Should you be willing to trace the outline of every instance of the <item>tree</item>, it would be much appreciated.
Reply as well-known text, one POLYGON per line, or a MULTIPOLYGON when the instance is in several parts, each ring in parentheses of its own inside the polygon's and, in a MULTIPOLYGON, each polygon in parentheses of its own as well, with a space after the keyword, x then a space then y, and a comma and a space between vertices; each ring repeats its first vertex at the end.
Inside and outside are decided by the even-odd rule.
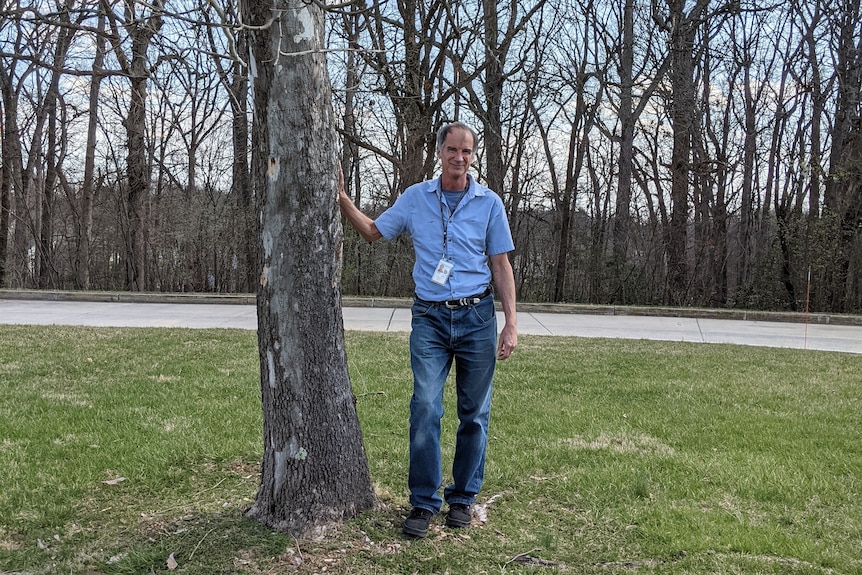
POLYGON ((263 414, 264 455, 259 493, 247 516, 296 536, 375 506, 376 499, 372 489, 348 374, 340 300, 341 250, 342 232, 336 192, 338 168, 337 147, 329 77, 323 52, 323 15, 318 5, 297 0, 244 1, 244 20, 252 26, 250 68, 254 77, 254 121, 253 152, 261 169, 251 175, 262 196, 260 283, 257 302, 263 414))
POLYGON ((616 38, 609 39, 604 51, 613 58, 617 53, 618 97, 618 135, 615 131, 612 139, 618 140, 619 150, 617 162, 618 172, 612 232, 611 284, 610 300, 616 303, 630 303, 631 277, 635 270, 629 263, 631 247, 634 243, 635 230, 632 219, 635 140, 637 122, 656 91, 664 80, 670 63, 670 57, 661 58, 654 70, 649 69, 650 60, 646 49, 653 44, 651 40, 654 30, 641 25, 636 33, 635 24, 636 7, 634 0, 625 0, 619 8, 617 18, 619 31, 616 38), (639 39, 641 64, 635 68, 635 39, 639 39), (641 91, 636 103, 636 83, 638 79, 643 85, 637 86, 641 91))
POLYGON ((257 224, 257 208, 252 192, 249 164, 248 71, 245 62, 236 55, 248 53, 247 37, 249 32, 241 27, 235 3, 229 3, 222 9, 217 9, 215 3, 211 3, 201 11, 206 25, 207 37, 215 68, 228 96, 231 112, 231 135, 233 158, 231 169, 231 185, 232 207, 230 227, 232 231, 231 245, 233 260, 231 267, 235 270, 234 291, 246 292, 253 291, 256 281, 254 274, 257 263, 256 247, 259 230, 257 224), (213 25, 214 16, 211 11, 217 12, 218 20, 237 31, 233 33, 227 33, 223 36, 216 36, 217 26, 213 25))
POLYGON ((97 185, 95 181, 95 158, 97 142, 97 129, 99 94, 103 74, 104 60, 104 45, 105 15, 101 2, 98 8, 97 27, 94 39, 96 48, 93 60, 91 81, 89 95, 89 103, 86 146, 84 170, 80 193, 80 201, 78 211, 78 220, 77 245, 75 255, 75 269, 76 287, 86 290, 90 288, 90 243, 92 239, 93 221, 93 199, 97 185))
MULTIPOLYGON (((843 0, 833 14, 834 22, 832 28, 836 30, 837 58, 837 93, 835 116, 832 132, 832 147, 829 159, 829 170, 824 199, 824 211, 833 218, 838 229, 838 241, 836 247, 840 258, 829 272, 831 277, 829 308, 846 313, 856 308, 861 297, 857 298, 859 278, 853 279, 854 273, 851 266, 853 246, 862 235, 862 120, 862 46, 859 42, 859 30, 862 17, 860 0, 843 0)), ((862 271, 857 271, 858 276, 862 276, 862 271)))
POLYGON ((613 226, 613 247, 612 270, 614 274, 614 292, 624 300, 625 276, 625 263, 627 259, 627 247, 631 226, 631 214, 632 178, 635 119, 633 102, 634 96, 634 0, 624 0, 620 20, 622 24, 621 28, 618 70, 619 82, 619 111, 620 147, 618 163, 619 169, 613 226))
POLYGON ((54 197, 58 180, 60 176, 62 160, 66 155, 65 150, 58 154, 57 148, 61 146, 65 149, 65 125, 58 126, 57 121, 58 105, 61 98, 59 86, 61 77, 75 30, 72 26, 71 13, 73 2, 67 1, 66 5, 59 7, 58 19, 61 25, 58 29, 52 61, 52 71, 49 85, 44 104, 44 116, 48 124, 46 154, 45 159, 46 173, 42 191, 38 239, 38 285, 42 288, 57 288, 58 279, 54 263, 53 234, 54 197), (62 132, 58 142, 58 131, 62 132))
POLYGON ((684 10, 687 3, 682 0, 667 0, 668 14, 666 20, 656 16, 656 22, 668 32, 671 62, 670 76, 673 98, 671 114, 673 130, 673 141, 671 159, 671 216, 665 246, 668 264, 668 278, 670 301, 673 305, 684 305, 690 303, 688 290, 689 272, 686 259, 687 249, 687 231, 689 215, 688 193, 691 170, 691 154, 695 124, 694 46, 695 36, 706 2, 700 0, 687 15, 684 10))
POLYGON ((111 26, 111 40, 117 60, 130 81, 130 96, 128 113, 124 121, 127 141, 127 196, 128 238, 126 288, 132 291, 146 290, 146 248, 145 244, 146 220, 146 208, 150 187, 150 167, 147 156, 145 133, 148 80, 152 72, 147 52, 152 40, 163 24, 164 0, 157 0, 145 5, 134 0, 124 0, 124 13, 122 18, 107 7, 107 0, 102 0, 111 26), (124 28, 130 40, 130 56, 123 51, 120 26, 124 28))
POLYGON ((0 11, 0 32, 4 38, 0 71, 0 92, 2 96, 4 115, 2 159, 3 176, 0 191, 4 216, 0 220, 1 243, 6 243, 11 233, 12 245, 8 258, 12 261, 11 269, 4 266, 2 270, 7 284, 24 285, 38 265, 31 265, 28 254, 31 246, 40 243, 39 232, 42 223, 38 214, 44 201, 40 191, 44 189, 44 144, 46 128, 56 107, 52 104, 58 96, 51 88, 61 72, 62 64, 55 69, 49 54, 53 53, 65 59, 66 41, 57 37, 67 37, 68 32, 57 32, 48 20, 37 14, 31 16, 27 7, 0 11))
MULTIPOLYGON (((523 36, 527 23, 534 22, 546 4, 545 0, 534 1, 523 14, 519 13, 517 2, 500 4, 497 0, 482 0, 483 15, 481 36, 484 42, 484 73, 482 83, 484 102, 474 95, 470 100, 474 112, 482 121, 484 128, 483 146, 484 144, 486 178, 488 186, 503 195, 507 169, 504 156, 503 109, 504 84, 513 71, 505 69, 514 43, 519 36, 523 36), (501 32, 499 19, 506 15, 505 27, 501 32)), ((521 60, 515 62, 515 70, 519 72, 525 62, 521 60)))
POLYGON ((23 33, 17 26, 17 38, 13 38, 11 32, 5 32, 5 28, 12 26, 12 19, 4 16, 0 20, 0 32, 3 32, 7 43, 13 46, 11 57, 4 57, 0 69, 0 102, 2 102, 2 119, 0 119, 0 169, 0 287, 7 285, 7 261, 9 250, 9 240, 13 198, 13 191, 16 196, 20 194, 22 174, 21 145, 21 134, 18 127, 18 98, 14 84, 15 76, 14 71, 18 63, 23 33))

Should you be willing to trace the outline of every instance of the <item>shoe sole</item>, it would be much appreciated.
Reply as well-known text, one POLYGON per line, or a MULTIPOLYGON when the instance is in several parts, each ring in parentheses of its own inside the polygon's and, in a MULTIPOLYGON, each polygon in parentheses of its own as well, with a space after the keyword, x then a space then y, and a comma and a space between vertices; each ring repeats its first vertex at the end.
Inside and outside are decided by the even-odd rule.
POLYGON ((447 527, 456 528, 462 528, 467 527, 471 524, 471 520, 467 520, 465 521, 453 518, 447 515, 445 523, 447 527))
POLYGON ((428 531, 427 529, 424 530, 414 529, 404 526, 402 529, 402 531, 405 535, 416 538, 426 538, 428 531))

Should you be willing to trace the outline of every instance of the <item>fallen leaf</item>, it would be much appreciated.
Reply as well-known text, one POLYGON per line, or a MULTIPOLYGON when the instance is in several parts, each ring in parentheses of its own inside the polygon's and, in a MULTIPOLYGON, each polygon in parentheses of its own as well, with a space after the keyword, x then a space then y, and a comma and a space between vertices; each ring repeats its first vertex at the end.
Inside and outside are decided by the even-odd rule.
POLYGON ((479 522, 483 524, 487 522, 487 510, 486 505, 482 504, 478 504, 473 506, 473 514, 479 522))

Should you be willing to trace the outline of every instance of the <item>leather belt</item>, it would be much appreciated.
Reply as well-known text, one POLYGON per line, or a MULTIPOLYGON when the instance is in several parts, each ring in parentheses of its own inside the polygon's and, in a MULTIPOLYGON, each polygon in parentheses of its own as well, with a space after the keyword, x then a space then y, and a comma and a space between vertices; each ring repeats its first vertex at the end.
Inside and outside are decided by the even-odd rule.
POLYGON ((470 305, 476 305, 484 298, 492 293, 491 287, 488 287, 484 292, 458 299, 435 302, 429 302, 438 305, 442 305, 449 309, 456 309, 470 305))

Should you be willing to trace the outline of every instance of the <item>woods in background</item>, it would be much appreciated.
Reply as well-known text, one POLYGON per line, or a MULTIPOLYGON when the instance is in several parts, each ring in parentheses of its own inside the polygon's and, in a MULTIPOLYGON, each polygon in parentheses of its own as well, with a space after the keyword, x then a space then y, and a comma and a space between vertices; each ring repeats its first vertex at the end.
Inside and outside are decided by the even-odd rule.
MULTIPOLYGON (((503 197, 517 245, 513 261, 520 300, 801 310, 805 305, 811 269, 811 311, 862 313, 862 18, 860 0, 765 2, 592 0, 432 3, 404 0, 397 2, 357 2, 330 6, 327 17, 327 52, 348 191, 366 212, 383 211, 407 185, 434 175, 430 141, 439 124, 456 119, 472 124, 483 138, 475 172, 503 197)), ((31 4, 0 0, 0 103, 2 130, 0 201, 0 285, 11 288, 255 292, 260 274, 257 250, 262 192, 252 184, 267 162, 251 153, 260 137, 251 123, 247 33, 234 4, 214 1, 61 0, 31 4)), ((410 250, 405 241, 370 245, 346 230, 342 287, 346 295, 410 296, 410 250)))

